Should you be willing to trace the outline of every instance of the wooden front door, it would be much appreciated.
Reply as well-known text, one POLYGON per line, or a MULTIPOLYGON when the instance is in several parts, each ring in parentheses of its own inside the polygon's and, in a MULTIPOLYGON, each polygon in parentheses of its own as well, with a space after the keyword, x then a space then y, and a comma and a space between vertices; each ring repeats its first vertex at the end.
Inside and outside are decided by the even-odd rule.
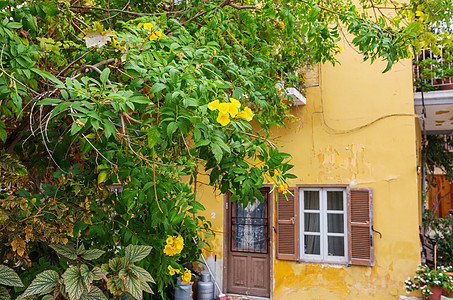
POLYGON ((271 257, 270 232, 269 190, 263 190, 264 203, 262 203, 257 200, 253 203, 244 208, 236 202, 232 203, 227 198, 227 220, 226 224, 228 236, 225 249, 226 253, 225 271, 224 276, 228 293, 244 295, 270 297, 270 284, 271 274, 270 265, 271 257))

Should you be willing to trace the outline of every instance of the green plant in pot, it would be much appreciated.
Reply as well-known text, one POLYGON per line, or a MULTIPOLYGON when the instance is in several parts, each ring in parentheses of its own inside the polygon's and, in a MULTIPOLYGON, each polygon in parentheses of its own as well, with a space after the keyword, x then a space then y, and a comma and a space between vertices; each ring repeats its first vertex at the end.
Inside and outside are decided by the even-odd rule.
POLYGON ((453 283, 451 277, 446 273, 453 269, 450 267, 440 267, 436 269, 431 270, 428 266, 420 265, 416 271, 416 275, 412 278, 409 277, 405 282, 405 287, 407 292, 409 293, 413 291, 420 290, 423 295, 426 299, 435 300, 440 298, 442 294, 442 289, 446 289, 449 293, 453 291, 453 283))

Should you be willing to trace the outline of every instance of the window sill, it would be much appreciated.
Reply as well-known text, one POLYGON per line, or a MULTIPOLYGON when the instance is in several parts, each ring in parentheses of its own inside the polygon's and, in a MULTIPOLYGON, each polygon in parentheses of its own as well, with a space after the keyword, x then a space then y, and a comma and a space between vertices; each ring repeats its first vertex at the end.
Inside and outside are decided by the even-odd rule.
POLYGON ((300 260, 295 261, 299 264, 314 264, 325 265, 343 267, 350 267, 351 265, 347 262, 335 262, 317 261, 313 261, 300 259, 302 260, 300 260))

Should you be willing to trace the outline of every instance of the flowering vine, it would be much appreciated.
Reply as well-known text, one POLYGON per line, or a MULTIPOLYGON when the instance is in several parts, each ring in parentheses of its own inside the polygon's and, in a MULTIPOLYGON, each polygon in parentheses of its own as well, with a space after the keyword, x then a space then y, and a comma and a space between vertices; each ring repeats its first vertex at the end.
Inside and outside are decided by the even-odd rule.
POLYGON ((178 254, 182 251, 184 246, 184 242, 183 238, 179 235, 177 236, 168 236, 166 240, 166 244, 164 249, 163 251, 166 255, 171 256, 178 254))
POLYGON ((213 101, 208 104, 208 108, 213 111, 215 110, 219 110, 218 116, 216 120, 219 123, 223 126, 225 126, 230 123, 231 119, 229 118, 242 118, 248 120, 246 121, 251 121, 253 118, 253 113, 250 108, 246 107, 241 111, 239 111, 241 104, 239 101, 231 97, 229 103, 221 103, 217 100, 213 101))
POLYGON ((183 284, 183 285, 188 283, 189 281, 190 283, 191 277, 191 271, 186 268, 185 269, 185 270, 183 274, 181 276, 181 284, 183 284))

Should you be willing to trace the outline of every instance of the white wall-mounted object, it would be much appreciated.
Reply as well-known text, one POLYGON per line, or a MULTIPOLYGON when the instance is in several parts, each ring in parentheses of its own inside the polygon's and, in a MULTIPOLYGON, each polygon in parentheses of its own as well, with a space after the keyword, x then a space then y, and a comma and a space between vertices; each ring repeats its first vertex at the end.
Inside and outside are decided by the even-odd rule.
POLYGON ((299 105, 305 105, 306 103, 306 99, 296 88, 292 87, 285 89, 285 93, 286 95, 291 97, 293 101, 294 105, 298 106, 299 105))
POLYGON ((277 91, 278 90, 280 95, 286 100, 292 102, 294 106, 305 105, 306 103, 306 99, 299 90, 294 87, 290 87, 286 88, 284 87, 285 81, 281 81, 276 84, 277 91), (283 92, 284 90, 284 96, 283 94, 282 96, 283 92))

